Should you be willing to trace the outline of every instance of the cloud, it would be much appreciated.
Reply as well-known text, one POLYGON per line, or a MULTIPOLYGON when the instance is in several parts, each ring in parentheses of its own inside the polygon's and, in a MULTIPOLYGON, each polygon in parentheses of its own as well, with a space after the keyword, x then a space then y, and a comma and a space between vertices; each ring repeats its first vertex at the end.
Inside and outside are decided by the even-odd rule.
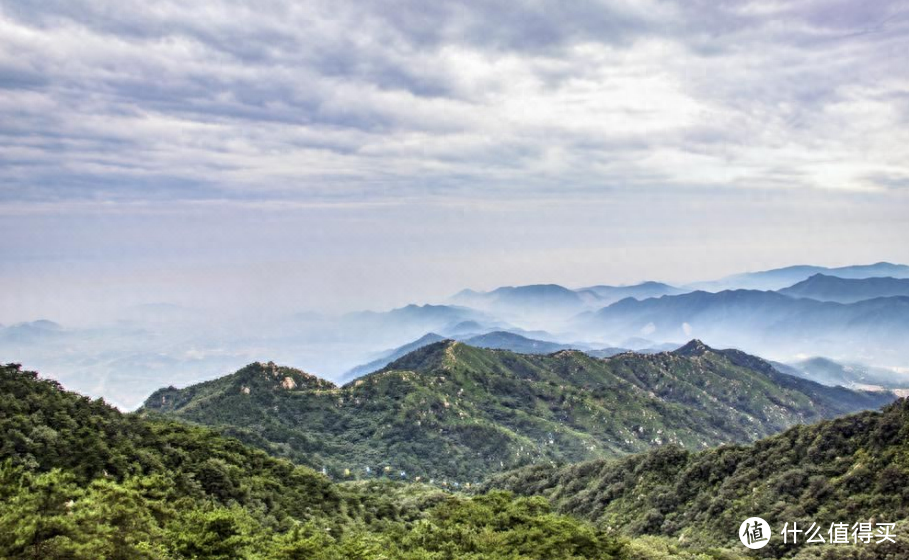
POLYGON ((909 154, 909 74, 898 55, 909 47, 909 16, 897 2, 733 2, 584 1, 469 2, 247 2, 220 0, 151 3, 74 0, 0 3, 0 202, 205 200, 209 199, 322 201, 381 200, 404 196, 582 195, 607 189, 676 188, 891 190, 904 182, 909 154))

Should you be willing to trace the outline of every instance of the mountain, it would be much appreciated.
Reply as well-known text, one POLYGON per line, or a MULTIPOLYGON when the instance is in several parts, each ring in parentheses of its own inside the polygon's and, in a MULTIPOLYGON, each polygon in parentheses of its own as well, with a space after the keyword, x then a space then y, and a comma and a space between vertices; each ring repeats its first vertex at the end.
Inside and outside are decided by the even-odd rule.
POLYGON ((607 358, 612 357, 616 355, 628 352, 632 352, 632 350, 627 348, 615 347, 607 347, 607 348, 588 350, 584 352, 594 358, 607 358))
MULTIPOLYGON (((529 353, 544 354, 570 348, 569 346, 551 342, 533 339, 515 333, 504 331, 494 331, 488 333, 469 336, 452 336, 453 339, 461 340, 467 344, 482 348, 508 350, 520 353, 529 353)), ((378 358, 370 362, 351 369, 342 376, 339 381, 345 383, 369 373, 377 371, 394 361, 413 351, 433 343, 444 340, 443 336, 432 333, 428 333, 418 339, 394 349, 385 352, 378 358)))
POLYGON ((713 344, 753 349, 759 353, 790 354, 810 353, 837 357, 845 352, 852 359, 881 362, 909 360, 909 351, 902 342, 909 337, 909 297, 903 296, 873 299, 847 304, 793 298, 779 293, 753 290, 735 290, 715 293, 701 291, 640 301, 628 298, 595 312, 578 315, 573 330, 609 340, 621 340, 634 332, 660 342, 695 336, 707 340, 713 344))
POLYGON ((482 292, 471 290, 463 290, 451 298, 452 302, 502 315, 505 319, 545 317, 554 317, 558 319, 592 308, 602 307, 628 297, 639 299, 684 293, 686 290, 658 282, 651 281, 629 286, 618 286, 598 285, 574 290, 555 284, 551 284, 501 287, 488 292, 482 292))
POLYGON ((342 330, 348 339, 362 338, 379 342, 394 340, 398 341, 418 337, 428 332, 443 332, 465 322, 489 323, 493 320, 485 313, 468 307, 447 305, 410 305, 384 312, 369 311, 353 313, 344 316, 338 328, 342 330))
POLYGON ((432 343, 444 340, 444 337, 433 333, 428 333, 418 339, 394 349, 386 351, 378 358, 368 363, 354 367, 341 376, 340 381, 345 383, 369 373, 377 371, 394 361, 415 350, 432 343))
POLYGON ((779 290, 779 293, 796 298, 808 298, 823 301, 830 301, 842 303, 851 303, 880 297, 901 296, 909 296, 909 278, 899 278, 881 277, 858 279, 850 279, 820 274, 815 274, 807 279, 792 286, 779 290))
POLYGON ((765 290, 779 290, 804 280, 816 274, 821 274, 843 278, 863 278, 882 277, 909 278, 909 266, 884 262, 869 265, 856 265, 832 268, 808 265, 799 265, 757 272, 738 274, 718 280, 691 284, 687 287, 692 290, 716 291, 742 289, 765 290))
POLYGON ((43 319, 34 321, 19 323, 4 327, 0 326, 0 341, 13 343, 30 344, 39 344, 51 339, 55 339, 65 334, 65 329, 58 323, 48 320, 43 319))
POLYGON ((504 321, 527 328, 549 328, 584 310, 603 305, 596 294, 590 291, 576 291, 554 284, 501 287, 488 292, 481 292, 470 290, 464 290, 450 298, 453 303, 482 310, 495 316, 504 321))
POLYGON ((531 354, 547 354, 572 348, 570 346, 552 342, 533 339, 513 333, 504 331, 496 331, 464 339, 463 342, 475 347, 491 349, 507 350, 518 353, 531 354))
POLYGON ((377 372, 340 387, 294 369, 256 363, 226 377, 182 389, 164 388, 150 396, 142 411, 215 427, 248 443, 302 463, 327 467, 330 473, 361 472, 387 465, 414 475, 474 482, 502 469, 548 461, 574 461, 627 454, 673 442, 694 449, 725 443, 751 441, 792 425, 882 405, 895 397, 829 387, 781 374, 764 361, 735 351, 715 351, 700 345, 655 355, 627 354, 600 360, 578 351, 561 351, 547 356, 482 349, 450 340, 421 347, 377 372))
POLYGON ((0 444, 0 558, 11 560, 60 559, 187 560, 342 560, 469 558, 488 560, 543 557, 554 560, 632 560, 625 543, 586 522, 552 513, 546 501, 535 498, 515 498, 501 491, 471 498, 421 484, 393 482, 382 471, 367 481, 336 483, 310 469, 279 460, 204 428, 121 413, 105 404, 76 394, 15 365, 0 366, 0 428, 5 436, 0 444))
POLYGON ((880 387, 892 389, 903 388, 909 388, 909 374, 882 368, 872 367, 860 364, 848 363, 842 363, 823 357, 815 357, 784 365, 789 368, 781 371, 816 381, 823 384, 832 386, 837 385, 856 388, 880 387))
POLYGON ((554 284, 537 284, 539 285, 513 286, 501 287, 489 292, 482 292, 471 290, 463 290, 451 298, 457 302, 462 302, 466 305, 478 307, 540 307, 550 309, 560 309, 566 307, 579 307, 583 305, 583 296, 570 289, 554 284))
POLYGON ((659 282, 649 281, 635 285, 627 286, 613 286, 599 285, 581 289, 598 295, 600 305, 607 305, 629 297, 637 299, 644 299, 666 295, 675 295, 687 292, 687 290, 659 282))
MULTIPOLYGON (((736 530, 745 519, 755 515, 767 520, 776 536, 786 522, 807 530, 813 521, 819 524, 826 539, 829 524, 873 520, 879 523, 900 522, 895 532, 904 536, 909 524, 909 403, 903 398, 879 412, 868 412, 807 426, 802 425, 749 445, 730 445, 694 453, 673 445, 614 461, 603 460, 562 467, 539 465, 493 477, 487 487, 503 488, 525 495, 540 495, 549 498, 560 511, 583 517, 616 531, 638 535, 660 535, 691 544, 740 546, 736 530)), ((901 535, 894 544, 870 549, 837 545, 838 554, 815 556, 824 546, 782 544, 782 537, 774 538, 760 553, 761 557, 897 559, 909 557, 909 543, 901 535)))

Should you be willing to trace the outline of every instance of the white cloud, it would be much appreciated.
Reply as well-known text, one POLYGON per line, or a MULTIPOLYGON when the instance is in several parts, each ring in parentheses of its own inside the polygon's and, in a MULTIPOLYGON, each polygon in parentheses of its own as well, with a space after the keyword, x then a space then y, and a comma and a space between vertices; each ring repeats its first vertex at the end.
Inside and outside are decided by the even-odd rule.
POLYGON ((537 2, 512 7, 467 3, 457 7, 267 2, 255 5, 213 0, 195 3, 0 3, 0 74, 7 77, 0 101, 0 147, 6 198, 142 199, 162 187, 169 197, 196 198, 247 196, 290 198, 375 197, 462 192, 466 188, 491 193, 519 184, 532 193, 628 185, 873 190, 898 186, 906 173, 907 71, 888 56, 906 46, 906 22, 890 4, 859 10, 810 4, 800 10, 762 3, 741 4, 737 9, 664 3, 607 2, 582 8, 537 2), (850 17, 858 30, 874 32, 850 36, 850 17))

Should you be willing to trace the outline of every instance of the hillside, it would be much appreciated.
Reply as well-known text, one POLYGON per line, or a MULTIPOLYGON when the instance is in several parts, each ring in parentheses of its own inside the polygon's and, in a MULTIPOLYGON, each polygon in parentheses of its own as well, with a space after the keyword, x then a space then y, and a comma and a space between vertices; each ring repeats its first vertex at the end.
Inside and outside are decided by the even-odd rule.
MULTIPOLYGON (((505 331, 493 331, 482 334, 474 334, 464 337, 454 336, 450 337, 470 345, 482 348, 508 350, 519 353, 525 353, 544 354, 570 348, 570 346, 548 341, 534 339, 511 332, 505 331)), ((434 333, 428 333, 418 339, 394 349, 385 352, 378 358, 368 363, 354 367, 341 376, 340 383, 346 383, 369 373, 375 372, 380 370, 392 362, 411 352, 435 342, 443 341, 444 337, 434 333)))
POLYGON ((56 382, 42 380, 16 365, 0 366, 0 426, 4 435, 0 449, 0 558, 11 560, 69 559, 74 560, 385 560, 424 560, 432 558, 473 558, 477 560, 512 560, 532 558, 559 560, 630 560, 626 544, 581 521, 552 513, 545 499, 517 498, 499 491, 474 498, 452 495, 418 484, 405 484, 376 479, 366 482, 337 484, 309 469, 279 460, 202 428, 126 415, 102 403, 63 390, 56 382))
MULTIPOLYGON (((886 407, 882 412, 868 412, 807 426, 799 426, 747 446, 730 445, 693 454, 674 445, 620 460, 591 462, 559 468, 543 464, 494 477, 487 486, 508 489, 520 494, 546 496, 561 511, 584 517, 618 531, 639 535, 661 535, 694 544, 737 544, 736 530, 743 519, 757 515, 767 520, 776 534, 786 521, 807 528, 814 521, 826 528, 832 522, 854 522, 871 518, 881 522, 898 522, 899 545, 861 548, 836 547, 839 554, 822 558, 906 558, 909 550, 905 535, 909 513, 909 401, 902 399, 886 407)), ((785 546, 778 537, 756 555, 763 557, 778 557, 804 553, 804 558, 815 558, 811 546, 785 546)), ((834 553, 816 545, 813 551, 834 553)))
POLYGON ((808 298, 823 301, 830 301, 842 303, 853 303, 859 301, 881 297, 904 296, 909 296, 909 279, 903 278, 880 277, 860 279, 852 279, 816 274, 805 280, 789 287, 779 290, 779 293, 793 297, 808 298))
POLYGON ((182 389, 170 388, 157 391, 146 401, 143 414, 158 414, 215 427, 275 454, 327 471, 335 477, 357 477, 386 467, 408 478, 417 476, 463 483, 478 481, 499 470, 548 461, 569 462, 638 452, 672 442, 695 450, 723 443, 751 441, 797 424, 880 406, 894 398, 889 394, 870 394, 823 386, 782 374, 758 358, 733 351, 715 351, 695 341, 676 351, 651 355, 625 354, 600 360, 574 350, 543 356, 482 349, 447 340, 418 349, 375 373, 341 387, 294 369, 256 363, 226 377, 182 389))

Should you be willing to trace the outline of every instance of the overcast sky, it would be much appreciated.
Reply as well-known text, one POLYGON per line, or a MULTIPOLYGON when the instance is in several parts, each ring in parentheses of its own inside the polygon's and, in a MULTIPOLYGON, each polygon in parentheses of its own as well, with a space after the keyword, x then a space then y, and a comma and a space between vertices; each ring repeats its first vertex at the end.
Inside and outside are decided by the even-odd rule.
POLYGON ((379 309, 412 301, 437 300, 464 287, 485 289, 504 284, 557 282, 572 286, 657 279, 678 282, 797 263, 833 265, 909 259, 909 1, 460 1, 250 1, 0 0, 0 323, 39 318, 78 321, 134 303, 163 301, 244 309, 379 309))

